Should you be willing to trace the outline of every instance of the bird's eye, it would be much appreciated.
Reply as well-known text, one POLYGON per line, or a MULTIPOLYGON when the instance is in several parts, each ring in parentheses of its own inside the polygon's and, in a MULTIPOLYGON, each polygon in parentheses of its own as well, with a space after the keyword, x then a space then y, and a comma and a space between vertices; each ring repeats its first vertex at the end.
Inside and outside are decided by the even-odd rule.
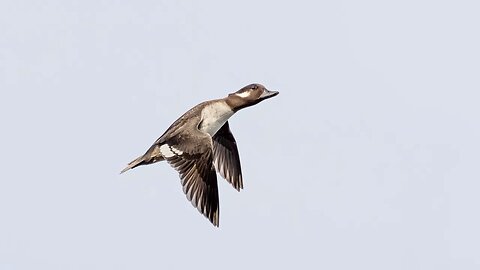
POLYGON ((258 89, 258 85, 252 85, 251 89, 254 90, 258 89))

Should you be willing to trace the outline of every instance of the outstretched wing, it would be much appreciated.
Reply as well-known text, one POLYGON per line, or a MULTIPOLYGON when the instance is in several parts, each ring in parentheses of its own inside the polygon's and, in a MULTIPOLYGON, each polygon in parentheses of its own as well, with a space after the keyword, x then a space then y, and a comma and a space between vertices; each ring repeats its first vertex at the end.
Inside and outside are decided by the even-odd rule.
POLYGON ((243 182, 239 155, 237 145, 234 137, 230 130, 228 120, 213 137, 213 154, 214 162, 216 169, 220 174, 226 180, 233 185, 233 187, 239 191, 243 188, 243 182))
POLYGON ((195 207, 216 226, 218 227, 219 223, 219 201, 216 174, 213 163, 212 141, 209 135, 199 131, 195 136, 177 136, 163 143, 160 147, 160 151, 170 165, 178 171, 180 176, 184 192, 187 198, 192 204, 195 207))

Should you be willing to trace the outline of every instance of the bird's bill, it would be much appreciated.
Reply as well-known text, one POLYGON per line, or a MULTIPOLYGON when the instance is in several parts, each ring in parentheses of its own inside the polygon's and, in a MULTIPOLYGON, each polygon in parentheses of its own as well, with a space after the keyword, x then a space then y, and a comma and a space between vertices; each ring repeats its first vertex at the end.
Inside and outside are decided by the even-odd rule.
POLYGON ((265 89, 264 90, 262 94, 261 94, 259 98, 263 100, 264 99, 270 98, 275 96, 279 94, 279 92, 277 91, 272 91, 265 89))

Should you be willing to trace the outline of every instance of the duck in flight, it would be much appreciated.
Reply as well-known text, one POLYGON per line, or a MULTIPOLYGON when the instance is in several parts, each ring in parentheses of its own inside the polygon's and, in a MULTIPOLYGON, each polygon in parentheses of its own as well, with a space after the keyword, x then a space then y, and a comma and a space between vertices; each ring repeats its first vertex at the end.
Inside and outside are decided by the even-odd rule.
POLYGON ((188 200, 215 226, 219 227, 219 202, 216 171, 239 191, 243 188, 243 182, 239 155, 235 139, 230 130, 228 121, 231 116, 241 109, 257 104, 262 101, 280 94, 276 91, 270 91, 260 84, 250 84, 224 98, 202 102, 185 113, 170 126, 162 136, 156 140, 146 153, 129 163, 121 173, 141 165, 146 165, 165 160, 179 173, 184 192, 188 200))

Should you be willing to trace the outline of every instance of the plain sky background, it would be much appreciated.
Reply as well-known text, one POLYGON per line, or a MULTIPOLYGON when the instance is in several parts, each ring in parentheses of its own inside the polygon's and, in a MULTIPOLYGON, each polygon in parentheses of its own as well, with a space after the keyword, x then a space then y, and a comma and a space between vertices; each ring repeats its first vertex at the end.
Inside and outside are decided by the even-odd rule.
POLYGON ((129 1, 31 1, 1 0, 0 5, 0 118, 1 122, 0 225, 0 269, 369 269, 480 269, 480 163, 480 15, 479 1, 129 1), (143 153, 178 116, 201 101, 222 97, 252 82, 260 82, 281 95, 236 114, 229 122, 239 146, 246 189, 239 193, 219 177, 220 209, 220 228, 215 228, 185 199, 177 173, 165 163, 139 168, 119 176, 119 171, 133 158, 143 153))

